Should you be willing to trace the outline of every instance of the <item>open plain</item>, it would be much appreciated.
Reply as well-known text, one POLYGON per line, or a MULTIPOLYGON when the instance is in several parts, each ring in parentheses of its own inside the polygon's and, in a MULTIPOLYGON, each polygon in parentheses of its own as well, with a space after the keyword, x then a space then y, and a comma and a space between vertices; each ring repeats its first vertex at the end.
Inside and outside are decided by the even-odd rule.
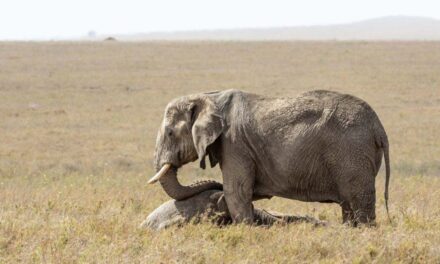
MULTIPOLYGON (((58 42, 26 43, 0 42, 0 263, 28 262, 51 263, 312 263, 440 263, 440 42, 132 42, 58 42), (165 106, 173 98, 192 93, 232 88, 273 96, 294 96, 301 92, 316 89, 327 89, 354 94, 370 103, 380 117, 389 137, 391 161, 390 212, 392 223, 387 220, 383 199, 384 169, 377 175, 377 228, 352 228, 341 225, 340 207, 335 204, 306 203, 278 198, 256 202, 256 206, 285 213, 312 216, 330 222, 328 227, 314 227, 309 224, 296 224, 266 228, 238 225, 222 228, 205 223, 156 232, 142 230, 137 227, 153 209, 169 199, 159 185, 147 186, 146 182, 154 173, 152 166, 155 139, 165 106)), ((222 180, 219 168, 202 170, 194 163, 183 168, 178 177, 184 184, 203 178, 222 180)))

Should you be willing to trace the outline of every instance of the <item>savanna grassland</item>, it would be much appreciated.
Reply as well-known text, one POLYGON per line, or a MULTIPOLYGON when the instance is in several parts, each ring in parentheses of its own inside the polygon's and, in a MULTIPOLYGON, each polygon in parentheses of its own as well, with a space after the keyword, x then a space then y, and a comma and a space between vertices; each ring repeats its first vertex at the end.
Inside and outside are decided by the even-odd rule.
MULTIPOLYGON (((87 43, 0 43, 0 263, 138 263, 312 263, 440 263, 440 42, 267 42, 257 43, 211 42, 195 43, 185 42, 121 43, 117 42, 87 43), (350 93, 367 100, 376 111, 388 133, 391 149, 392 172, 390 194, 391 224, 387 221, 383 198, 384 170, 377 176, 377 228, 350 228, 342 225, 339 205, 300 202, 277 198, 257 202, 256 206, 289 214, 308 215, 328 221, 329 227, 314 227, 309 224, 296 224, 266 228, 239 225, 221 228, 206 223, 156 232, 137 228, 152 210, 168 199, 159 185, 147 186, 146 181, 153 174, 152 161, 156 133, 165 105, 174 97, 191 93, 234 88, 274 96, 295 96, 300 92, 315 89, 326 89, 350 93)), ((221 179, 219 168, 203 171, 195 164, 189 164, 178 174, 184 184, 203 178, 221 179)))

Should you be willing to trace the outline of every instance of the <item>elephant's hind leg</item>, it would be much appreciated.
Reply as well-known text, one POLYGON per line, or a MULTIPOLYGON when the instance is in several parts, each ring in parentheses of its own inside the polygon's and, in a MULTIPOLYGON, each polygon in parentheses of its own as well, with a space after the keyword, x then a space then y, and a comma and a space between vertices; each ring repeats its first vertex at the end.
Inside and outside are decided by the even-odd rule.
POLYGON ((353 225, 354 223, 354 214, 350 206, 349 202, 345 201, 344 201, 339 205, 341 205, 342 211, 342 216, 343 222, 344 224, 353 225))
POLYGON ((376 200, 375 193, 375 177, 376 169, 374 159, 365 154, 363 150, 356 149, 352 150, 352 154, 345 156, 340 165, 336 168, 335 173, 337 179, 338 189, 341 201, 342 215, 344 223, 352 223, 355 227, 358 224, 364 224, 373 225, 375 221, 375 204, 376 200))
POLYGON ((354 220, 356 224, 360 224, 375 225, 375 217, 376 219, 375 210, 375 202, 376 198, 374 189, 370 190, 366 190, 354 196, 350 204, 353 211, 354 216, 354 220))

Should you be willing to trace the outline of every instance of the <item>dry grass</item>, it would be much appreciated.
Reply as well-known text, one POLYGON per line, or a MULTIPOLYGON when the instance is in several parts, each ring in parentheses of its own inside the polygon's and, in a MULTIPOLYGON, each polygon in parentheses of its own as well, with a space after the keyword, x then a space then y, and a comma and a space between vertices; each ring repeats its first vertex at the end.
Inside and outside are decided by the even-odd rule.
MULTIPOLYGON (((440 42, 398 43, 281 42, 275 43, 209 43, 0 43, 0 263, 23 262, 40 262, 63 263, 75 262, 214 263, 218 262, 261 263, 323 262, 327 263, 440 262, 440 96, 440 42), (152 154, 156 131, 165 105, 172 98, 189 93, 234 88, 275 96, 294 96, 299 92, 314 89, 328 89, 352 93, 368 101, 378 113, 390 137, 392 166, 391 201, 392 225, 387 222, 383 204, 383 172, 378 176, 377 228, 348 228, 340 225, 340 208, 336 205, 306 203, 276 198, 269 201, 257 202, 258 206, 287 213, 312 215, 330 221, 330 227, 316 228, 306 224, 281 226, 268 229, 243 226, 233 226, 220 229, 208 224, 192 225, 157 233, 136 229, 148 213, 168 198, 158 186, 146 187, 146 180, 152 173, 152 154)), ((191 163, 179 174, 186 183, 201 177, 220 178, 219 169, 202 171, 191 163)))

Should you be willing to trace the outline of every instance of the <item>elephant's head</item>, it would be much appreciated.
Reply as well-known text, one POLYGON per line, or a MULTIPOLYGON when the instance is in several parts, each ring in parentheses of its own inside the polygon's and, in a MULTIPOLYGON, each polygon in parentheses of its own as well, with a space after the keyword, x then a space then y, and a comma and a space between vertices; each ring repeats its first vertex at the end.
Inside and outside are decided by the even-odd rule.
POLYGON ((214 144, 221 134, 224 128, 223 115, 216 104, 214 94, 198 94, 179 98, 174 100, 167 105, 162 123, 159 130, 156 143, 154 165, 157 173, 148 183, 152 183, 159 181, 167 194, 178 201, 192 196, 208 189, 221 189, 222 185, 216 182, 210 181, 197 182, 189 186, 182 186, 177 179, 177 169, 185 164, 199 159, 201 168, 205 168, 205 156, 208 155, 212 166, 217 164, 218 158, 212 150, 214 144))

